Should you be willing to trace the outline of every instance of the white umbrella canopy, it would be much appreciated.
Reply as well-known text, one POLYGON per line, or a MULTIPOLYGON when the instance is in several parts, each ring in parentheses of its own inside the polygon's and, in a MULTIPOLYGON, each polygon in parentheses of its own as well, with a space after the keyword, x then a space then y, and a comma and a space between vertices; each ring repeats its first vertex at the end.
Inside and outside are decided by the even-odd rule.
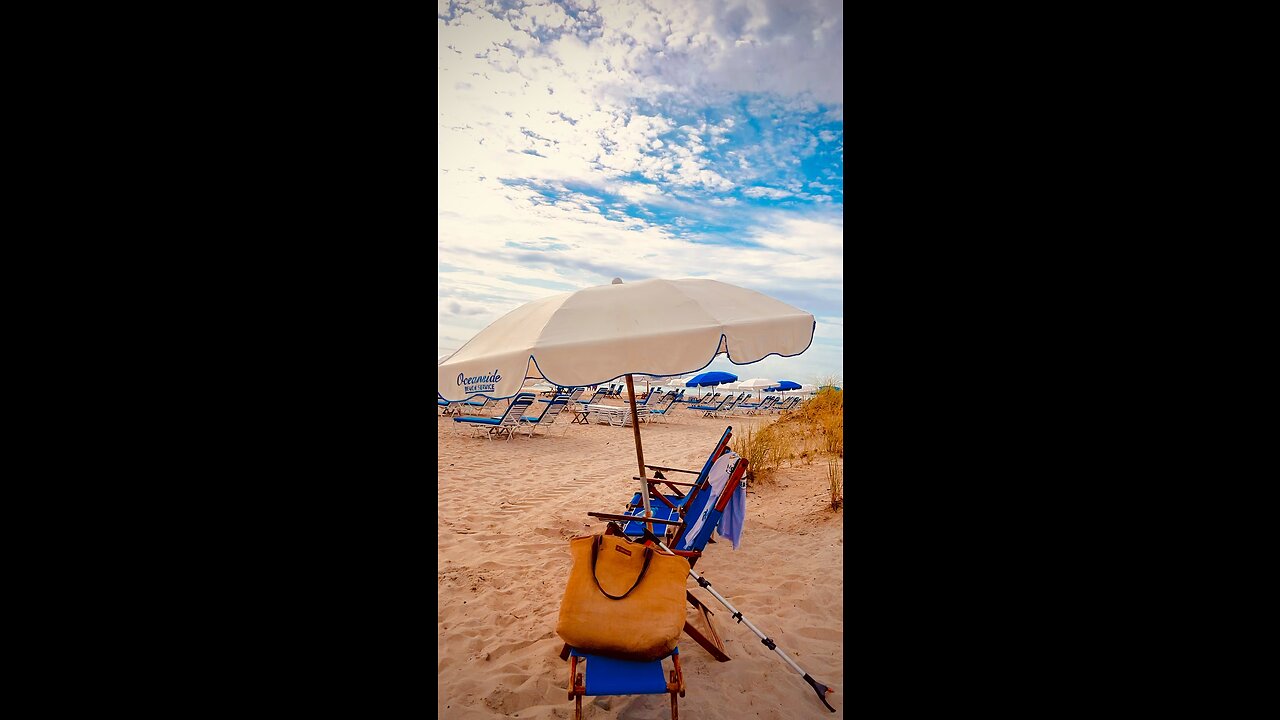
POLYGON ((776 384, 776 380, 764 378, 753 378, 741 381, 736 385, 739 389, 756 391, 776 384))
POLYGON ((594 385, 630 374, 665 376, 687 374, 708 366, 717 353, 726 353, 734 364, 750 364, 773 354, 792 357, 809 348, 814 332, 814 315, 760 293, 717 281, 703 279, 653 280, 593 287, 539 299, 523 305, 489 325, 438 366, 438 391, 447 401, 479 394, 501 398, 516 395, 525 377, 534 369, 550 382, 563 386, 594 385))

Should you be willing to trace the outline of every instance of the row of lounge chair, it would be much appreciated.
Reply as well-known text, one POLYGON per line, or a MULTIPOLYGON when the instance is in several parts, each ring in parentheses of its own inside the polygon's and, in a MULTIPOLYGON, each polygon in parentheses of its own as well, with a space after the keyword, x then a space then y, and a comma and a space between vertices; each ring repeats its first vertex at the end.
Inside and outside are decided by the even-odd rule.
POLYGON ((749 393, 743 393, 736 396, 726 395, 716 403, 714 395, 711 402, 701 404, 689 405, 690 409, 703 412, 703 417, 720 417, 739 413, 747 415, 758 415, 765 411, 778 412, 794 408, 802 399, 798 397, 793 397, 781 402, 776 396, 770 396, 759 402, 754 403, 745 401, 749 393))
MULTIPOLYGON (((519 429, 527 429, 528 435, 532 437, 537 428, 550 426, 564 409, 571 403, 577 400, 583 392, 583 388, 578 388, 570 395, 558 396, 552 399, 537 399, 533 393, 520 393, 513 399, 504 412, 497 416, 487 415, 461 416, 453 418, 455 422, 467 425, 484 434, 491 440, 497 437, 506 437, 508 441, 519 429), (523 414, 536 402, 544 403, 537 413, 529 415, 523 414)), ((485 402, 481 408, 488 406, 485 402)))
MULTIPOLYGON (((457 415, 454 420, 480 430, 491 439, 504 436, 509 440, 516 430, 526 429, 531 438, 537 428, 551 425, 562 410, 569 409, 582 413, 588 418, 594 415, 597 421, 617 426, 629 426, 633 420, 630 404, 619 406, 600 403, 599 399, 606 396, 608 389, 600 388, 587 400, 581 400, 586 388, 575 388, 572 393, 549 399, 537 399, 533 393, 521 393, 512 400, 505 410, 498 412, 498 400, 447 402, 438 398, 438 405, 444 414, 457 415), (546 404, 535 413, 524 414, 535 402, 546 404)), ((680 404, 689 403, 689 409, 701 412, 703 417, 717 418, 739 415, 755 416, 767 412, 780 412, 794 408, 803 399, 795 396, 783 400, 775 396, 768 396, 759 402, 749 402, 748 393, 722 396, 716 392, 708 403, 698 404, 683 400, 683 390, 665 394, 651 392, 636 403, 635 415, 641 423, 665 420, 680 404)))

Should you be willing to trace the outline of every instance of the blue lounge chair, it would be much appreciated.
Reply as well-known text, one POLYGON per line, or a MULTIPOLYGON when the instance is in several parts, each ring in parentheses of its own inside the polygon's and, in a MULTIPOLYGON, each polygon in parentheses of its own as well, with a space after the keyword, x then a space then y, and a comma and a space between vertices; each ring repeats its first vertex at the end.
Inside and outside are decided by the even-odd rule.
POLYGON ((654 406, 649 408, 649 419, 651 422, 661 418, 665 418, 674 405, 677 398, 674 392, 666 396, 663 400, 659 400, 654 406))
POLYGON ((567 400, 563 399, 556 399, 551 401, 542 409, 542 413, 537 416, 524 416, 519 419, 520 426, 528 426, 529 437, 532 437, 537 427, 545 427, 551 425, 560 412, 567 406, 567 400))
POLYGON ((750 403, 742 402, 738 404, 737 408, 742 411, 746 415, 757 415, 770 409, 777 401, 777 397, 771 396, 758 403, 750 403))
POLYGON ((492 412, 496 411, 498 400, 494 398, 486 397, 481 400, 467 400, 454 404, 459 408, 458 412, 459 416, 464 409, 469 416, 476 417, 488 417, 492 412))
POLYGON ((779 413, 783 411, 794 409, 802 400, 802 398, 798 396, 794 396, 774 405, 770 410, 775 413, 779 413))
POLYGON ((530 393, 520 393, 512 400, 507 409, 502 415, 494 417, 467 416, 454 418, 455 422, 486 430, 490 440, 497 435, 506 435, 510 441, 512 431, 518 427, 525 412, 534 400, 534 395, 530 393))
POLYGON ((702 417, 715 417, 717 412, 721 411, 731 398, 729 395, 720 400, 718 404, 690 405, 690 409, 704 412, 702 417))

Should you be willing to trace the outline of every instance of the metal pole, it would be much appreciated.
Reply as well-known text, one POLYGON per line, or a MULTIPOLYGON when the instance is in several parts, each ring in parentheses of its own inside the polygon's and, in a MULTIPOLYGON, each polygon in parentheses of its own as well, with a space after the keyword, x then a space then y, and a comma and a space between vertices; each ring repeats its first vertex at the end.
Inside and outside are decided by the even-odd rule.
MULTIPOLYGON (((632 374, 627 374, 626 379, 626 385, 628 390, 638 465, 641 488, 641 495, 645 511, 645 518, 652 518, 650 501, 645 472, 639 423, 632 374)), ((653 529, 653 523, 646 523, 646 527, 651 533, 653 529)))

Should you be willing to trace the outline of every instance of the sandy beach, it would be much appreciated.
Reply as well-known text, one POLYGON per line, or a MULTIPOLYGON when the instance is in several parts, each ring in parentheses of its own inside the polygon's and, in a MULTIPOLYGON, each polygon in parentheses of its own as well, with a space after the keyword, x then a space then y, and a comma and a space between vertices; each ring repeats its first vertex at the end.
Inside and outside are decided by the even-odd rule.
MULTIPOLYGON (((569 538, 603 532, 604 522, 587 516, 587 511, 621 512, 638 485, 630 478, 638 472, 632 428, 599 424, 577 425, 567 412, 532 438, 522 434, 509 441, 478 438, 450 417, 438 417, 438 717, 451 718, 572 718, 574 703, 567 698, 568 663, 559 658, 562 642, 555 632, 560 601, 570 569, 569 538)), ((843 675, 843 510, 831 510, 825 458, 808 465, 780 468, 769 480, 748 486, 746 519, 739 550, 723 539, 709 545, 695 569, 815 679, 837 689, 828 699, 838 712, 830 713, 800 676, 744 626, 734 624, 723 606, 690 579, 687 587, 713 611, 715 624, 731 661, 719 662, 685 634, 679 644, 687 692, 679 701, 680 717, 705 719, 843 717, 848 693, 843 675)), ((682 407, 665 421, 641 424, 645 463, 699 470, 727 425, 736 433, 775 422, 777 416, 710 418, 682 407)), ((584 697, 584 718, 670 718, 668 695, 584 697)))

